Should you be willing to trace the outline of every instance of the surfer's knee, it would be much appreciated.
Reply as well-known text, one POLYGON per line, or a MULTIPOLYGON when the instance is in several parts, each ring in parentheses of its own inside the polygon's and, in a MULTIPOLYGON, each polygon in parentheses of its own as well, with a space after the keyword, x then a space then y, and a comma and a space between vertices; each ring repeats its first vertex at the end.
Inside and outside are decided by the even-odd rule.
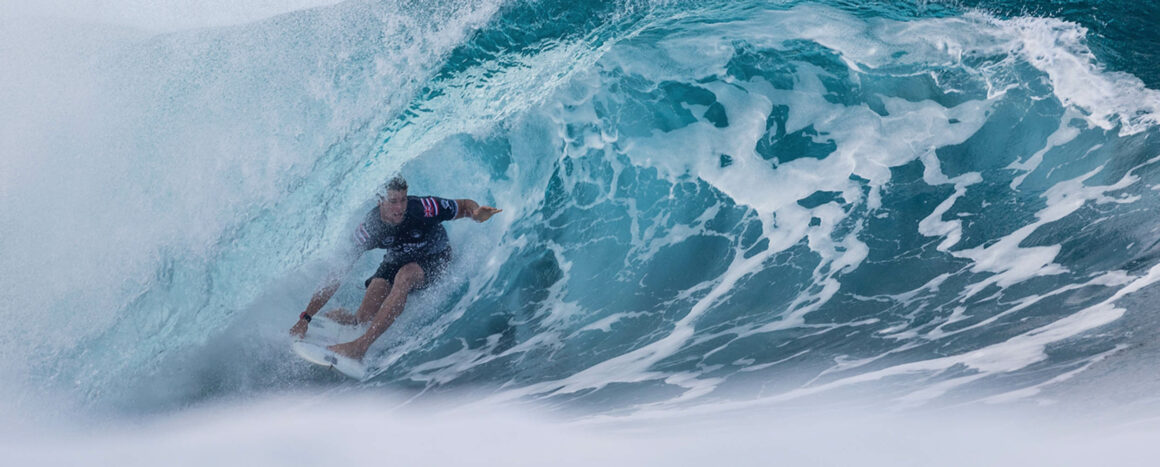
POLYGON ((366 291, 366 296, 380 301, 388 295, 391 288, 391 282, 388 282, 385 278, 374 277, 368 284, 366 291))
POLYGON ((422 282, 424 275, 422 268, 416 263, 409 263, 401 268, 396 274, 394 284, 402 286, 408 289, 412 288, 418 285, 422 282))

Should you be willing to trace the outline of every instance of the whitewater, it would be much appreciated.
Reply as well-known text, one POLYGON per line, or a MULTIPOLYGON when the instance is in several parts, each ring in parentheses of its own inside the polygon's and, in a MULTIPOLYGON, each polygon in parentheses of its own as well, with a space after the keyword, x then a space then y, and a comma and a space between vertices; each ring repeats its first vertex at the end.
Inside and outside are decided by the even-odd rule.
MULTIPOLYGON (((401 2, 372 0, 226 3, 190 0, 171 7, 129 3, 116 10, 82 0, 0 9, 0 336, 0 461, 7 465, 338 465, 450 465, 692 465, 696 464, 883 465, 1145 465, 1160 429, 1156 296, 1160 289, 1160 56, 1160 5, 1124 2, 832 1, 401 2), (411 194, 473 199, 505 210, 487 223, 447 223, 455 255, 452 270, 435 286, 412 296, 403 315, 367 354, 376 374, 362 384, 294 357, 288 332, 385 181, 398 172, 407 177, 411 194)), ((382 256, 369 252, 327 306, 355 307, 382 256)))

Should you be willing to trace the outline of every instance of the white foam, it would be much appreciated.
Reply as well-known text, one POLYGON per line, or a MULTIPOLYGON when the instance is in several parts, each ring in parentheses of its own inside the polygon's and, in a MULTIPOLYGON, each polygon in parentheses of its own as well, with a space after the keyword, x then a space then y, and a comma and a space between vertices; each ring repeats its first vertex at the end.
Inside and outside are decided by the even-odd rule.
POLYGON ((783 402, 856 384, 865 383, 892 377, 945 371, 957 365, 962 365, 979 372, 974 375, 950 379, 928 389, 920 390, 901 401, 905 407, 927 400, 953 388, 991 374, 1012 372, 1042 361, 1047 358, 1045 349, 1050 344, 1064 340, 1110 323, 1121 317, 1125 310, 1114 305, 1120 298, 1160 281, 1160 264, 1119 290, 1111 297, 1102 302, 1003 342, 958 355, 907 363, 840 379, 824 384, 789 391, 785 393, 757 400, 738 403, 737 407, 783 402))
POLYGON ((647 314, 641 312, 633 312, 629 313, 617 313, 603 318, 585 326, 576 332, 593 331, 610 332, 613 325, 622 320, 643 316, 647 314))
POLYGON ((769 465, 770 461, 794 465, 849 465, 886 466, 934 463, 949 466, 1098 465, 1144 465, 1154 454, 1160 423, 1141 414, 1135 418, 1043 417, 1023 412, 989 414, 953 409, 930 413, 891 414, 880 410, 805 406, 797 410, 759 411, 711 416, 694 413, 669 413, 664 417, 605 417, 568 421, 525 407, 400 407, 401 401, 355 394, 329 394, 324 397, 290 396, 270 397, 239 404, 200 407, 131 422, 120 420, 60 428, 5 423, 0 443, 6 461, 15 465, 60 466, 86 465, 153 466, 247 465, 252 466, 377 466, 387 462, 401 465, 560 466, 620 465, 647 466, 697 465, 769 465))
MULTIPOLYGON (((1064 105, 1076 109, 1092 127, 1110 130, 1118 128, 1121 136, 1139 133, 1160 123, 1160 91, 1148 89, 1140 79, 1127 73, 1107 71, 1085 43, 1089 31, 1078 24, 1053 18, 1037 17, 1022 17, 1003 20, 982 12, 974 12, 961 17, 925 19, 899 23, 879 18, 861 24, 851 18, 821 8, 799 7, 806 20, 787 25, 804 37, 840 51, 853 68, 866 67, 875 68, 902 63, 937 64, 970 68, 963 61, 967 56, 1008 55, 1024 61, 1044 72, 1051 83, 1054 96, 1064 105), (894 57, 882 52, 901 49, 908 53, 902 57, 894 57)), ((998 63, 988 63, 971 70, 988 77, 989 97, 997 97, 1018 84, 1009 69, 1012 63, 1008 60, 998 63)))
POLYGON ((1021 162, 1017 161, 1011 163, 1008 168, 1025 172, 1015 177, 1010 186, 1011 190, 1016 190, 1022 184, 1026 177, 1040 165, 1046 153, 1055 148, 1070 142, 1076 138, 1080 133, 1079 129, 1070 125, 1071 118, 1078 117, 1073 110, 1069 109, 1061 120, 1059 126, 1048 138, 1047 142, 1044 147, 1039 150, 1026 160, 1021 162))
POLYGON ((1064 105, 1082 109, 1089 124, 1109 131, 1117 127, 1121 136, 1139 133, 1160 123, 1160 91, 1148 89, 1140 79, 1127 73, 1106 71, 1085 43, 1088 30, 1074 23, 1052 18, 1027 18, 1005 20, 989 20, 1016 36, 1022 58, 1046 73, 1050 79, 1054 93, 1064 105))
POLYGON ((943 328, 955 322, 962 320, 965 316, 965 309, 958 307, 953 311, 951 316, 929 332, 922 336, 926 339, 939 339, 961 333, 986 327, 1005 317, 1019 312, 1039 303, 1044 299, 1092 286, 1121 287, 1132 282, 1133 278, 1122 271, 1110 271, 1085 282, 1065 285, 1043 294, 1033 294, 1018 300, 1017 304, 978 322, 952 331, 944 331, 943 328))
POLYGON ((941 236, 945 239, 936 247, 938 251, 946 252, 960 241, 962 233, 962 221, 956 220, 945 221, 941 219, 954 204, 956 200, 964 195, 968 186, 982 182, 982 176, 976 172, 971 172, 960 175, 952 179, 948 179, 941 171, 937 157, 932 153, 927 153, 921 157, 924 167, 924 181, 930 185, 947 184, 954 184, 955 192, 937 206, 933 212, 919 223, 918 230, 920 234, 927 236, 941 236))
POLYGON ((1106 186, 1085 186, 1084 182, 1102 171, 1101 167, 1081 176, 1055 184, 1043 195, 1047 201, 1047 206, 1036 214, 1036 221, 990 243, 969 249, 951 252, 954 256, 971 259, 973 272, 989 272, 994 274, 967 287, 966 297, 973 296, 992 284, 1004 287, 1038 276, 1052 275, 1066 272, 1065 268, 1053 262, 1060 250, 1060 245, 1032 247, 1020 247, 1021 243, 1042 226, 1059 220, 1076 211, 1090 201, 1102 203, 1113 202, 1120 203, 1136 201, 1135 197, 1119 198, 1109 198, 1106 193, 1120 190, 1138 182, 1138 176, 1126 175, 1114 184, 1106 186))
MULTIPOLYGON (((1042 392, 1046 387, 1067 381, 1087 370, 1097 363, 1103 361, 1114 354, 1126 349, 1128 345, 1120 344, 1111 350, 1096 355, 1090 358, 1082 365, 1072 370, 1054 377, 1044 382, 1031 386, 984 398, 983 402, 989 404, 1000 404, 1009 403, 1023 399, 1034 397, 1042 392)), ((1049 405, 1054 401, 1044 400, 1039 400, 1040 405, 1049 405)))

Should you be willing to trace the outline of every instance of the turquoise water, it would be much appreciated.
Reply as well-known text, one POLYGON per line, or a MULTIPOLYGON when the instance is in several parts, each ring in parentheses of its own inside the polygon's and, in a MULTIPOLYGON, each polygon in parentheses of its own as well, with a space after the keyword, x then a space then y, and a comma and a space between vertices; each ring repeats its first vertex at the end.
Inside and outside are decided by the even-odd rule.
MULTIPOLYGON (((287 333, 337 247, 370 204, 374 188, 400 170, 414 193, 472 198, 506 210, 490 223, 454 222, 448 227, 457 255, 454 271, 441 285, 414 297, 400 320, 372 350, 371 361, 383 370, 359 389, 417 400, 522 401, 586 416, 868 398, 891 407, 1086 401, 1101 392, 1144 405, 1155 378, 1138 376, 1155 351, 1151 300, 1160 276, 1157 248, 1158 116, 1156 6, 1116 2, 594 2, 423 3, 349 2, 243 25, 154 35, 86 25, 37 40, 37 24, 8 30, 45 51, 6 58, 23 66, 5 83, 36 91, 9 101, 11 147, 0 189, 0 292, 8 325, 0 334, 4 379, 16 411, 54 411, 44 393, 83 413, 156 414, 214 401, 255 401, 304 387, 346 392, 352 383, 289 357, 287 333)), ((333 300, 353 308, 378 258, 367 255, 333 300)))

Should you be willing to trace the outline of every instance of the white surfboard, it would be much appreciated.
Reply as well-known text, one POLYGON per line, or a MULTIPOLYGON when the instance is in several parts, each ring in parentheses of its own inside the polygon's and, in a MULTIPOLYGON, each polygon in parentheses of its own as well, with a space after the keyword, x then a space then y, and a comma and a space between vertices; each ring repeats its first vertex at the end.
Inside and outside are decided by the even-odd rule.
POLYGON ((320 315, 313 319, 310 323, 305 336, 299 340, 313 343, 330 345, 335 343, 348 342, 360 337, 366 331, 365 327, 354 325, 344 325, 320 315))
POLYGON ((366 366, 354 359, 337 354, 320 345, 302 341, 297 341, 292 344, 292 350, 303 359, 315 364, 331 368, 351 378, 364 381, 371 375, 366 366))

